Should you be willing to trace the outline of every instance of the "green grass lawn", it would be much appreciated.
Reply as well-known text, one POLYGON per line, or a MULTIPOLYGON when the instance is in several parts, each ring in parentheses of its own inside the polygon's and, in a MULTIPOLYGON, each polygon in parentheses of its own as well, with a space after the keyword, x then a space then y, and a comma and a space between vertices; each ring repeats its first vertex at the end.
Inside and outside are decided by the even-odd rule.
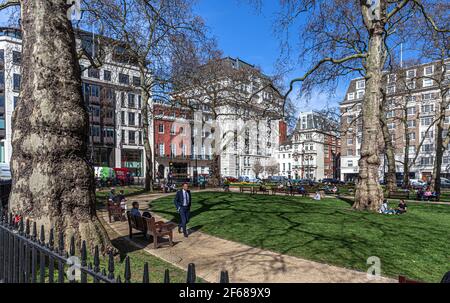
MULTIPOLYGON (((428 205, 410 204, 408 213, 404 215, 385 215, 363 212, 352 211, 350 205, 343 201, 335 199, 327 199, 317 202, 307 198, 283 196, 271 196, 230 193, 193 193, 193 203, 190 227, 226 239, 294 256, 363 271, 368 270, 367 259, 372 256, 377 256, 381 259, 382 275, 396 278, 400 273, 410 278, 437 283, 450 268, 450 205, 428 205)), ((173 203, 173 197, 167 197, 152 202, 152 210, 168 219, 177 218, 173 203)))

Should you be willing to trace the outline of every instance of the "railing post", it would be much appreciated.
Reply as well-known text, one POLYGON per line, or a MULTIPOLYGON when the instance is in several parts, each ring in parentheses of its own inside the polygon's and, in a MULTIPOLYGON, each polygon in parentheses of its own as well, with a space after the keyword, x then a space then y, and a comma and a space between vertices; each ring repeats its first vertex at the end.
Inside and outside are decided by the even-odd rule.
MULTIPOLYGON (((54 259, 50 254, 49 259, 49 283, 54 283, 54 259)), ((54 249, 54 229, 52 228, 51 227, 49 237, 48 247, 53 253, 54 249)))
POLYGON ((196 281, 195 265, 192 263, 191 262, 188 266, 187 277, 187 283, 195 283, 196 281))
POLYGON ((99 250, 98 245, 95 246, 94 259, 94 266, 93 270, 96 275, 94 277, 94 283, 98 283, 99 281, 97 277, 98 274, 100 274, 100 265, 99 250))
POLYGON ((220 283, 229 283, 229 276, 228 271, 221 271, 220 276, 220 283))
MULTIPOLYGON (((87 254, 86 241, 84 241, 82 242, 81 255, 81 266, 83 269, 86 268, 87 264, 87 254)), ((86 272, 83 271, 85 270, 81 270, 81 283, 87 283, 87 276, 86 272)))
POLYGON ((115 271, 114 262, 114 257, 112 252, 109 253, 108 271, 108 279, 113 280, 114 280, 114 269, 115 271))
MULTIPOLYGON (((45 283, 45 261, 46 257, 43 251, 41 250, 39 251, 40 257, 40 283, 45 283)), ((45 232, 44 227, 45 226, 41 225, 40 238, 40 246, 41 244, 44 248, 45 246, 45 232)))
POLYGON ((164 279, 164 283, 170 283, 170 274, 169 269, 167 269, 165 270, 164 279))
POLYGON ((144 265, 143 279, 143 283, 145 284, 150 282, 149 275, 149 265, 147 261, 144 265))
POLYGON ((131 275, 130 260, 128 255, 125 260, 125 271, 124 273, 125 283, 130 283, 131 279, 131 275))

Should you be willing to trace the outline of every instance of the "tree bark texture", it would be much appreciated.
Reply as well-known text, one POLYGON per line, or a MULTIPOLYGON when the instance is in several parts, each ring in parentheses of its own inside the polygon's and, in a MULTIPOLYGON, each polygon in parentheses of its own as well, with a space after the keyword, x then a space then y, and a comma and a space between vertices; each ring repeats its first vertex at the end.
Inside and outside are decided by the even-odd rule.
MULTIPOLYGON (((382 97, 381 93, 382 81, 383 57, 382 50, 383 46, 384 24, 382 20, 372 20, 374 21, 365 20, 366 26, 369 33, 369 38, 368 53, 366 65, 366 91, 364 99, 362 103, 362 115, 363 129, 361 149, 361 157, 359 163, 360 170, 356 186, 355 201, 353 208, 357 210, 378 211, 384 198, 383 191, 379 183, 379 178, 380 158, 378 144, 381 135, 380 128, 380 104, 382 97)), ((385 3, 381 3, 381 19, 386 13, 385 3)), ((363 13, 367 14, 367 7, 363 7, 363 13)))
POLYGON ((13 152, 11 162, 13 181, 12 191, 10 199, 10 211, 45 227, 47 232, 53 227, 57 234, 63 231, 67 248, 70 241, 70 237, 74 235, 78 246, 84 239, 90 247, 98 244, 103 251, 112 248, 106 232, 97 217, 95 203, 94 172, 87 159, 89 121, 87 108, 83 101, 80 68, 76 57, 75 38, 71 23, 67 17, 68 6, 65 1, 55 0, 21 0, 23 47, 21 99, 13 115, 13 133, 12 140, 13 152))

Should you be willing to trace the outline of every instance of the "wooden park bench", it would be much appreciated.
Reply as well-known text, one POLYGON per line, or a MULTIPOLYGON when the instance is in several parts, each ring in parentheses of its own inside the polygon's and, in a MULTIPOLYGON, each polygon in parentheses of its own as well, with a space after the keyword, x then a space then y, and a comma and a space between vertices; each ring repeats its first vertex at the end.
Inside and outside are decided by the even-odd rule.
POLYGON ((110 223, 118 218, 120 221, 124 221, 125 220, 124 215, 124 211, 121 207, 120 204, 114 203, 108 201, 107 204, 107 208, 109 220, 110 223))
POLYGON ((249 186, 240 186, 240 192, 242 193, 246 192, 250 192, 252 195, 254 192, 254 188, 249 186))
POLYGON ((409 199, 410 197, 410 192, 408 191, 390 191, 388 195, 388 198, 395 199, 409 199))
POLYGON ((166 236, 170 237, 169 238, 169 242, 170 246, 173 246, 173 229, 175 229, 177 225, 174 223, 165 223, 161 221, 156 222, 155 217, 148 218, 140 216, 133 216, 128 210, 127 217, 129 225, 129 234, 130 240, 133 236, 133 229, 140 231, 136 234, 143 234, 146 239, 148 235, 152 235, 154 247, 156 250, 159 246, 158 238, 166 236))
POLYGON ((260 186, 257 190, 257 193, 269 194, 269 188, 268 188, 264 186, 260 186))

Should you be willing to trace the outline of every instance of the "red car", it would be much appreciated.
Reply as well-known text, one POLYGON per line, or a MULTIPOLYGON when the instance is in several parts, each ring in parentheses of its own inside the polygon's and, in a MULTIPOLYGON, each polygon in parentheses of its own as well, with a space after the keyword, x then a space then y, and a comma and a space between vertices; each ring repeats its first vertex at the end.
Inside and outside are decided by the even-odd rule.
POLYGON ((128 168, 114 168, 114 169, 116 176, 116 182, 122 186, 131 185, 134 183, 134 178, 128 168))

